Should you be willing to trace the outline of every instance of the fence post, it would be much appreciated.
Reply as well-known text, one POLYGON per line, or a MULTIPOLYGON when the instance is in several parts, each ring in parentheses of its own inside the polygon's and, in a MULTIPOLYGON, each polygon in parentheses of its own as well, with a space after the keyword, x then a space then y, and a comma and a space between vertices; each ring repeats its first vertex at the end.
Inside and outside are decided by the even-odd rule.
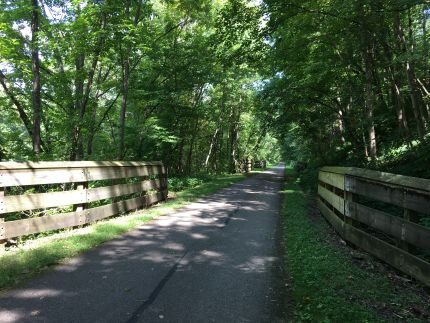
MULTIPOLYGON (((83 202, 84 203, 74 204, 73 207, 73 211, 74 211, 78 212, 83 211, 86 209, 87 203, 83 202)), ((75 183, 75 190, 80 191, 82 191, 88 188, 88 182, 78 182, 80 183, 75 183)), ((80 225, 85 224, 85 215, 80 215, 79 218, 80 225)), ((85 196, 85 202, 86 200, 86 195, 82 195, 85 196)))
POLYGON ((349 177, 345 174, 344 175, 344 222, 349 225, 353 226, 354 224, 354 220, 350 217, 346 215, 349 214, 349 210, 347 210, 347 207, 349 207, 349 203, 347 202, 353 202, 354 198, 354 194, 352 192, 348 191, 350 188, 351 183, 350 185, 349 177))
POLYGON ((252 171, 252 160, 251 158, 247 158, 246 161, 246 172, 248 173, 252 171))
MULTIPOLYGON (((403 211, 403 218, 408 221, 415 223, 417 223, 419 220, 417 212, 404 208, 403 211)), ((401 235, 401 239, 399 242, 399 246, 404 250, 410 252, 414 250, 411 250, 413 246, 409 244, 409 243, 405 241, 405 229, 403 225, 402 227, 401 235)))
POLYGON ((166 166, 165 168, 164 163, 161 167, 161 174, 160 187, 162 194, 162 200, 167 200, 168 196, 168 176, 166 166))
MULTIPOLYGON (((6 245, 7 240, 2 238, 6 237, 5 236, 5 229, 4 225, 5 219, 4 217, 0 217, 0 251, 4 250, 6 245)), ((0 214, 3 213, 4 205, 4 201, 5 189, 4 187, 0 187, 0 214)))

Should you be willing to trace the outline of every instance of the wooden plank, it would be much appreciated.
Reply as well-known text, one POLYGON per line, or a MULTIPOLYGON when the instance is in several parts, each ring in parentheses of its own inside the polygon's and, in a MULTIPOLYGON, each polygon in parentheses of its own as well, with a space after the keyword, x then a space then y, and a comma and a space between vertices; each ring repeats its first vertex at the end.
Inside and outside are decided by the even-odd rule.
POLYGON ((83 182, 87 181, 87 177, 83 169, 37 169, 31 170, 27 169, 13 170, 8 171, 0 170, 0 186, 4 187, 11 186, 24 186, 29 185, 52 184, 64 183, 83 182))
POLYGON ((71 212, 60 214, 27 219, 11 221, 7 221, 4 223, 5 229, 5 234, 6 238, 10 238, 22 236, 30 234, 66 228, 76 226, 83 224, 82 217, 85 218, 84 210, 79 212, 71 212))
POLYGON ((373 209, 351 201, 346 201, 345 210, 347 216, 367 225, 384 232, 418 247, 428 250, 430 250, 430 229, 415 223, 406 220, 402 218, 393 216, 384 212, 373 209))
POLYGON ((87 195, 86 202, 92 202, 104 199, 125 195, 132 194, 138 192, 149 191, 147 190, 155 189, 159 190, 161 187, 161 180, 149 180, 141 182, 130 184, 121 184, 105 187, 96 188, 87 190, 87 195))
POLYGON ((351 168, 347 170, 347 175, 364 178, 379 182, 405 187, 418 190, 430 192, 430 179, 426 179, 407 176, 400 175, 359 168, 351 168))
POLYGON ((108 167, 131 167, 154 166, 161 166, 164 164, 160 161, 141 162, 125 161, 59 161, 51 161, 47 162, 0 162, 0 170, 34 169, 42 169, 65 168, 88 168, 93 167, 97 168, 108 167))
POLYGON ((407 176, 383 172, 353 167, 330 167, 326 166, 321 168, 322 171, 359 177, 379 182, 396 185, 418 190, 430 192, 430 179, 426 179, 407 176))
POLYGON ((343 237, 345 223, 331 210, 319 199, 318 200, 318 207, 321 212, 327 220, 342 237, 343 237))
POLYGON ((142 208, 143 207, 147 207, 158 202, 162 200, 162 192, 157 192, 157 193, 125 200, 91 209, 90 208, 85 216, 86 218, 85 223, 89 223, 109 217, 115 215, 142 208))
POLYGON ((352 168, 350 167, 342 167, 330 166, 327 166, 320 168, 320 172, 321 171, 343 175, 349 172, 352 168))
POLYGON ((15 195, 5 196, 5 201, 4 206, 3 213, 17 212, 21 211, 28 210, 43 208, 47 208, 59 206, 64 206, 73 204, 84 203, 86 199, 86 191, 79 191, 76 190, 72 191, 66 191, 43 193, 32 194, 22 195, 15 195))
POLYGON ((331 205, 342 214, 344 214, 344 199, 341 197, 328 190, 320 185, 318 185, 318 194, 331 205))
POLYGON ((366 233, 352 226, 345 226, 345 239, 364 250, 374 255, 401 271, 419 280, 428 286, 430 286, 430 264, 422 259, 414 256, 403 250, 389 244, 366 233))
POLYGON ((344 190, 344 176, 340 174, 332 173, 319 170, 319 179, 322 183, 323 182, 340 189, 343 190, 344 190))
POLYGON ((20 186, 63 183, 80 182, 84 182, 98 180, 113 179, 133 177, 138 177, 162 174, 162 166, 144 166, 140 167, 114 167, 92 168, 67 168, 39 169, 25 169, 6 171, 0 170, 0 187, 15 186, 20 186))
POLYGON ((76 226, 86 223, 88 223, 142 207, 151 205, 163 199, 163 192, 156 192, 158 193, 126 200, 94 208, 81 211, 60 214, 28 219, 4 222, 4 226, 5 238, 11 238, 36 233, 76 226))
POLYGON ((162 170, 160 166, 146 166, 142 167, 127 167, 115 168, 117 167, 98 169, 87 169, 87 177, 89 181, 97 180, 112 179, 124 178, 135 177, 140 177, 154 175, 158 175, 162 174, 162 170))
POLYGON ((0 198, 0 207, 3 205, 0 209, 0 213, 7 213, 28 210, 53 207, 87 203, 118 196, 130 194, 138 192, 147 191, 153 189, 164 189, 161 187, 162 179, 157 180, 149 180, 132 184, 122 184, 111 186, 80 190, 43 193, 22 195, 9 195, 4 196, 4 203, 2 205, 0 198))
POLYGON ((430 192, 419 191, 415 190, 405 189, 402 186, 392 185, 384 183, 367 180, 368 179, 354 177, 347 175, 345 178, 345 190, 371 199, 380 201, 422 213, 426 214, 430 214, 430 192))

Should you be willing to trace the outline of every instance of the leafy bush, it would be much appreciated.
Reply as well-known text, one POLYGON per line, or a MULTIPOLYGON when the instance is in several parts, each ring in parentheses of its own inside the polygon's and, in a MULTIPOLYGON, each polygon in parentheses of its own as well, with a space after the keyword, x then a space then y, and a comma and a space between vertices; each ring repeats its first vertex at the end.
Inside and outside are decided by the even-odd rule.
POLYGON ((170 191, 174 191, 176 192, 181 191, 188 188, 194 188, 210 180, 211 179, 207 176, 201 176, 197 177, 169 177, 168 180, 168 186, 170 191))

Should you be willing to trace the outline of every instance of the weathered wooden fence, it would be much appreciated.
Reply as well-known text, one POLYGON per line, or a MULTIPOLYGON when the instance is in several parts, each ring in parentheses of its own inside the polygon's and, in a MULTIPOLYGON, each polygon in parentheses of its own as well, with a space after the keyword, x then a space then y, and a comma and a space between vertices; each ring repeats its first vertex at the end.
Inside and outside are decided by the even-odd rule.
POLYGON ((42 162, 34 163, 0 162, 0 241, 7 239, 46 231, 78 226, 128 211, 151 205, 167 198, 167 176, 165 168, 161 162, 95 162, 84 161, 80 162, 42 162), (28 216, 18 220, 4 220, 19 212, 31 212, 31 210, 38 210, 36 217, 28 216), (56 207, 63 207, 68 212, 53 214, 48 210, 57 210, 56 207), (32 189, 30 194, 21 194, 32 189))
POLYGON ((253 167, 256 168, 261 168, 266 169, 267 167, 267 161, 265 160, 257 160, 253 162, 253 167))
POLYGON ((344 239, 383 260, 394 267, 430 286, 430 230, 425 222, 429 220, 430 210, 430 180, 404 176, 356 168, 332 167, 324 167, 319 171, 318 202, 319 208, 324 216, 344 239))

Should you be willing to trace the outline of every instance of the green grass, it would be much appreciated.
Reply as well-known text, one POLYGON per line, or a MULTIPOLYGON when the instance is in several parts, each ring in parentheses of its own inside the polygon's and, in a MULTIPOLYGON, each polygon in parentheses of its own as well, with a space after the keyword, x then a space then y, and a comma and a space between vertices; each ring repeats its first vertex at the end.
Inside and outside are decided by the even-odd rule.
POLYGON ((52 265, 57 264, 66 259, 88 250, 102 243, 112 239, 157 217, 168 213, 183 206, 189 202, 209 194, 213 193, 222 188, 244 179, 244 175, 220 175, 199 186, 187 189, 180 192, 176 193, 176 198, 153 208, 114 218, 96 223, 85 228, 63 232, 49 237, 26 242, 26 245, 5 253, 0 258, 0 288, 5 288, 13 286, 18 282, 30 277, 52 265))
POLYGON ((398 290, 386 275, 361 268, 355 265, 345 246, 343 249, 334 242, 327 223, 320 217, 309 215, 306 196, 302 191, 291 170, 287 170, 287 181, 284 188, 283 213, 283 245, 285 246, 287 271, 290 275, 290 296, 293 303, 295 322, 380 322, 396 320, 412 322, 417 319, 407 310, 415 306, 426 308, 426 301, 410 290, 398 290))

